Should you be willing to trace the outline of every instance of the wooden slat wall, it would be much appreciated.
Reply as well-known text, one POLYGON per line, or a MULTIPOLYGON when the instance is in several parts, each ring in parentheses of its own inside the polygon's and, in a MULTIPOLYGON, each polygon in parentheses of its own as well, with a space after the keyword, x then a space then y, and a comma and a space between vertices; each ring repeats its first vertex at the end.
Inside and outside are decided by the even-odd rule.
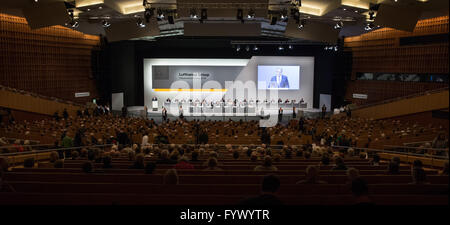
POLYGON ((352 62, 351 81, 348 82, 346 94, 346 99, 352 101, 357 104, 362 104, 371 103, 424 91, 443 87, 449 85, 436 83, 434 84, 411 82, 364 81, 356 80, 356 73, 361 72, 411 73, 448 74, 449 70, 448 55, 448 42, 444 43, 408 46, 399 46, 399 38, 406 37, 448 33, 449 31, 449 16, 423 20, 419 21, 413 33, 388 28, 384 28, 367 33, 359 36, 347 37, 344 41, 345 51, 351 51, 353 56, 352 62), (352 93, 369 94, 368 100, 352 99, 352 93))
POLYGON ((389 118, 418 113, 441 109, 445 109, 449 107, 449 90, 440 92, 401 100, 389 103, 358 109, 352 112, 352 116, 379 119, 389 118))
POLYGON ((15 88, 29 91, 48 96, 84 103, 97 96, 95 81, 92 76, 91 65, 91 54, 92 50, 98 47, 100 41, 98 36, 87 35, 61 26, 55 26, 43 28, 35 30, 31 30, 24 18, 12 16, 0 13, 0 84, 15 88), (74 98, 74 92, 87 92, 88 90, 92 95, 88 98, 74 98))
POLYGON ((66 108, 70 116, 76 116, 76 111, 83 108, 82 107, 50 100, 37 97, 33 96, 10 91, 6 90, 0 90, 0 107, 9 108, 22 111, 35 113, 47 115, 53 115, 57 110, 60 116, 62 115, 62 111, 66 108))

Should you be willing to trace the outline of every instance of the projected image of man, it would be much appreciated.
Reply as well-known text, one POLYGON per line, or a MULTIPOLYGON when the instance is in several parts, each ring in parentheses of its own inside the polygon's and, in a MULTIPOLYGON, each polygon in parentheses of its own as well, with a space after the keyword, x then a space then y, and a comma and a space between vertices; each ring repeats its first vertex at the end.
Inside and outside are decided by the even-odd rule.
POLYGON ((282 68, 277 68, 275 74, 276 72, 275 76, 272 76, 270 80, 270 84, 269 84, 268 88, 289 88, 289 83, 288 78, 287 76, 282 74, 283 70, 282 68))

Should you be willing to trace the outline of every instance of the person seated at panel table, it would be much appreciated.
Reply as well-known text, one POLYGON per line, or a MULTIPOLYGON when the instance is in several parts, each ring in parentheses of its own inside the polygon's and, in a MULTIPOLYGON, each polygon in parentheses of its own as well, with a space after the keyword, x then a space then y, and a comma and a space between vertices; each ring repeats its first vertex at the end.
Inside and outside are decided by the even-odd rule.
POLYGON ((172 102, 171 101, 170 98, 167 98, 166 101, 168 103, 172 102))
POLYGON ((301 104, 305 103, 304 102, 303 98, 301 98, 299 102, 301 104))
POLYGON ((174 103, 178 103, 180 101, 178 99, 174 99, 173 101, 174 103))
POLYGON ((287 98, 284 103, 286 104, 290 102, 289 101, 287 98))
POLYGON ((278 101, 278 103, 282 103, 283 102, 281 98, 279 98, 278 101))
POLYGON ((278 68, 276 69, 276 73, 275 75, 271 77, 268 87, 269 88, 289 88, 289 83, 288 78, 287 76, 282 74, 283 70, 282 68, 278 68))

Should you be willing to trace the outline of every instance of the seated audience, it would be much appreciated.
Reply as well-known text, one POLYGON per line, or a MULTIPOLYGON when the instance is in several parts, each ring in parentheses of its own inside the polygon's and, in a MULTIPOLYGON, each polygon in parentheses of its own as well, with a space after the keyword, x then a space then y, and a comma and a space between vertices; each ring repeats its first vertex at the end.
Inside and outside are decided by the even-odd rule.
POLYGON ((360 177, 359 172, 359 170, 355 168, 348 168, 346 172, 347 176, 347 182, 345 183, 350 184, 351 184, 353 180, 360 177))
POLYGON ((181 169, 194 169, 194 166, 187 161, 189 161, 187 157, 184 156, 180 158, 178 162, 175 166, 174 168, 178 170, 181 169))
POLYGON ((320 175, 320 169, 316 166, 311 165, 307 167, 306 172, 306 176, 304 180, 301 180, 296 183, 297 184, 324 184, 328 183, 319 179, 320 175))
POLYGON ((352 193, 355 198, 355 204, 359 206, 367 206, 374 205, 372 201, 370 200, 369 195, 369 191, 367 183, 364 179, 360 178, 357 178, 352 181, 351 186, 352 193))
POLYGON ((103 160, 103 164, 102 168, 110 168, 114 167, 112 165, 112 157, 110 155, 106 155, 105 157, 104 155, 102 162, 103 160))
POLYGON ((94 170, 94 164, 90 161, 88 161, 82 164, 82 171, 86 173, 92 173, 94 170))
POLYGON ((267 155, 264 158, 263 164, 255 167, 254 170, 255 171, 276 171, 278 170, 277 167, 272 165, 272 157, 267 155))
POLYGON ((4 175, 5 174, 5 170, 1 167, 0 168, 0 192, 15 192, 15 191, 14 187, 7 182, 4 175))
POLYGON ((178 185, 179 181, 178 174, 176 169, 168 169, 164 175, 163 180, 163 184, 168 185, 178 185))
POLYGON ((152 162, 148 162, 145 166, 145 174, 153 174, 153 173, 156 168, 156 164, 152 162))
POLYGON ((371 165, 374 166, 379 166, 380 164, 380 158, 378 154, 375 154, 373 157, 373 158, 370 162, 371 165))
POLYGON ((347 170, 347 166, 345 164, 343 159, 342 158, 338 156, 338 157, 335 158, 335 166, 331 169, 334 170, 347 170))
POLYGON ((145 168, 144 159, 145 158, 143 154, 138 154, 135 158, 135 162, 133 164, 130 168, 131 169, 143 169, 145 168))
POLYGON ((64 161, 60 159, 59 159, 55 161, 54 164, 54 168, 64 168, 64 161))
POLYGON ((207 162, 207 168, 203 169, 206 170, 222 170, 221 168, 217 167, 218 163, 217 158, 212 157, 208 159, 207 162))
POLYGON ((399 174, 400 172, 400 167, 398 162, 393 160, 391 160, 388 165, 388 169, 387 174, 394 175, 399 174))
POLYGON ((440 174, 445 176, 446 174, 448 177, 449 173, 449 162, 445 162, 443 169, 440 173, 440 174))
POLYGON ((35 162, 34 158, 28 158, 24 160, 24 167, 27 168, 33 168, 35 163, 35 162))
POLYGON ((168 150, 164 150, 161 152, 160 159, 155 162, 158 164, 175 164, 178 162, 176 161, 175 161, 169 158, 169 152, 168 150))
POLYGON ((424 171, 422 161, 418 160, 415 160, 413 163, 411 171, 412 173, 412 178, 413 182, 410 184, 426 184, 429 183, 425 180, 427 180, 425 169, 424 171))
POLYGON ((277 175, 272 174, 264 177, 261 186, 261 195, 254 197, 245 199, 239 203, 242 205, 265 206, 276 205, 283 205, 282 201, 277 198, 276 193, 278 191, 280 184, 280 180, 277 175))

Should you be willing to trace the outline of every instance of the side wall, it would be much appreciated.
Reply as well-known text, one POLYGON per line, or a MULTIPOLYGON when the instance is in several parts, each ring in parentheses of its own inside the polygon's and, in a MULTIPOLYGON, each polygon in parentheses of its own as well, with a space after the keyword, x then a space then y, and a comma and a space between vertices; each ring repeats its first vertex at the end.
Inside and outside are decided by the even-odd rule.
POLYGON ((97 98, 98 94, 92 67, 92 52, 98 48, 100 42, 98 36, 87 35, 71 29, 60 26, 54 26, 35 30, 31 30, 27 24, 25 18, 12 16, 0 13, 0 84, 5 86, 28 91, 51 97, 55 97, 82 103, 89 102, 93 98, 97 98), (90 97, 75 98, 75 92, 90 92, 90 97))

